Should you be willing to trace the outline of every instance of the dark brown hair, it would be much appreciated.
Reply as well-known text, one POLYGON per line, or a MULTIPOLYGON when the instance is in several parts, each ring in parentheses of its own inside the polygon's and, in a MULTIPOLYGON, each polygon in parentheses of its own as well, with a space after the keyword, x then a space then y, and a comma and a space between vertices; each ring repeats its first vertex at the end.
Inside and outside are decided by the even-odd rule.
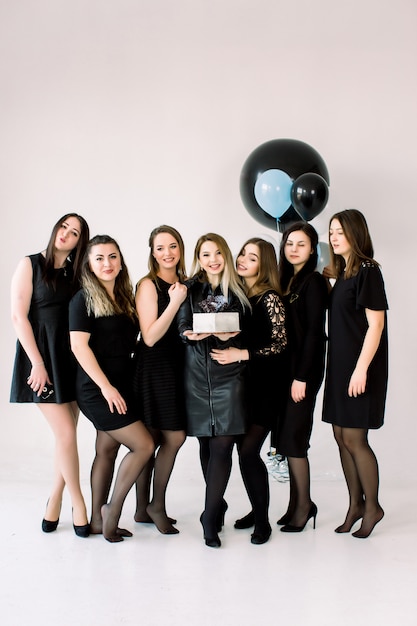
POLYGON ((334 253, 332 246, 330 244, 330 260, 333 272, 337 278, 343 275, 347 279, 357 274, 360 266, 363 261, 367 261, 379 265, 373 258, 374 250, 367 223, 363 214, 359 211, 355 209, 347 209, 333 215, 329 222, 329 230, 332 220, 339 220, 345 236, 351 247, 351 253, 346 264, 343 257, 334 253))
MULTIPOLYGON (((274 289, 280 296, 281 294, 278 277, 278 266, 276 253, 273 244, 259 237, 255 237, 247 240, 243 245, 238 255, 241 256, 245 248, 249 243, 257 246, 259 250, 259 272, 254 284, 249 290, 245 287, 248 297, 255 295, 261 295, 270 289, 274 289)), ((245 280, 241 278, 243 284, 245 280)))
POLYGON ((283 293, 287 293, 291 280, 291 290, 296 290, 303 280, 305 276, 315 271, 318 260, 318 235, 313 226, 306 222, 300 221, 291 225, 288 229, 284 231, 280 246, 279 265, 278 271, 280 287, 283 293), (294 268, 285 257, 285 247, 288 239, 291 234, 297 231, 301 231, 309 238, 311 245, 312 253, 303 267, 294 276, 294 268))
POLYGON ((80 224, 80 236, 76 246, 69 255, 68 260, 71 264, 73 273, 73 279, 74 291, 78 290, 79 286, 81 270, 81 266, 84 255, 89 239, 89 227, 85 219, 77 213, 71 212, 66 214, 57 221, 52 230, 46 250, 43 277, 46 282, 54 285, 55 278, 54 265, 55 243, 58 231, 66 220, 71 217, 76 218, 80 224))

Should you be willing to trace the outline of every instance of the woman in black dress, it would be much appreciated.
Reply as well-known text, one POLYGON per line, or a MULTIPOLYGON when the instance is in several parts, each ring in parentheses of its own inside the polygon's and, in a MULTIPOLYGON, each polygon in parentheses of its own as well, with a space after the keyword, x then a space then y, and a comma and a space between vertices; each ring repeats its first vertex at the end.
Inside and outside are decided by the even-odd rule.
POLYGON ((21 260, 12 279, 12 320, 18 338, 14 368, 10 402, 36 403, 52 430, 55 440, 55 474, 53 487, 48 500, 45 515, 42 521, 42 530, 47 533, 55 531, 58 525, 64 488, 66 484, 71 496, 74 529, 77 535, 85 537, 89 534, 86 509, 80 486, 76 428, 79 410, 75 401, 75 362, 70 350, 68 328, 68 305, 73 294, 79 287, 79 274, 81 262, 89 237, 88 225, 82 217, 74 213, 67 213, 54 226, 47 247, 43 252, 26 257, 21 260))
POLYGON ((367 224, 363 214, 356 210, 350 209, 336 214, 330 220, 331 265, 326 275, 337 279, 331 293, 329 312, 329 350, 323 408, 323 420, 332 424, 349 493, 349 507, 344 523, 335 529, 337 533, 345 533, 350 531, 355 522, 362 519, 361 527, 352 535, 358 538, 368 538, 377 523, 383 518, 384 512, 378 501, 379 481, 378 465, 375 455, 368 442, 368 429, 379 429, 383 425, 387 386, 388 368, 388 358, 386 312, 388 308, 382 275, 378 264, 373 258, 373 247, 367 224))
POLYGON ((234 349, 228 351, 231 359, 248 361, 248 394, 250 415, 247 433, 238 439, 239 462, 242 476, 252 507, 251 513, 235 521, 235 528, 248 528, 254 524, 254 531, 251 537, 251 544, 264 544, 271 536, 271 528, 268 517, 269 499, 268 473, 260 455, 262 447, 269 432, 277 429, 288 392, 287 375, 287 336, 284 305, 280 296, 277 267, 277 261, 274 245, 260 238, 251 238, 243 245, 236 262, 237 272, 243 282, 246 294, 252 307, 252 313, 247 329, 247 348, 240 350, 234 349))
POLYGON ((301 532, 311 517, 316 520, 317 506, 312 502, 310 492, 310 471, 307 453, 310 446, 310 441, 316 397, 323 380, 325 357, 325 320, 328 295, 328 288, 325 278, 316 271, 318 236, 314 228, 306 222, 297 222, 284 232, 280 248, 279 273, 279 281, 287 311, 289 336, 291 384, 286 409, 278 431, 277 450, 288 458, 290 482, 290 498, 287 511, 278 521, 282 532, 301 532))
POLYGON ((230 250, 225 240, 220 235, 209 233, 199 238, 195 248, 192 270, 193 277, 188 284, 188 297, 181 306, 177 317, 179 330, 186 343, 185 358, 185 392, 187 427, 187 434, 198 437, 200 446, 200 459, 206 485, 205 509, 201 517, 206 546, 219 548, 221 543, 218 533, 224 521, 224 514, 227 507, 223 497, 231 472, 233 448, 236 436, 245 433, 246 427, 247 405, 245 399, 245 364, 240 362, 228 363, 227 347, 242 347, 241 333, 237 331, 227 332, 193 332, 193 313, 238 312, 241 329, 244 324, 244 318, 249 309, 247 298, 239 285, 230 250))
POLYGON ((183 391, 183 360, 184 346, 178 334, 176 319, 177 311, 187 295, 187 288, 183 283, 185 275, 184 245, 180 234, 172 227, 165 225, 153 229, 149 239, 150 252, 148 261, 149 273, 138 282, 136 293, 136 306, 141 331, 134 380, 134 390, 142 418, 153 439, 158 452, 149 461, 136 482, 137 503, 135 517, 136 522, 154 522, 160 532, 164 534, 175 534, 179 532, 172 524, 176 522, 166 514, 166 490, 178 451, 185 441, 185 411, 183 391), (150 487, 153 472, 152 500, 150 500, 150 487))
POLYGON ((70 305, 70 335, 71 347, 78 362, 76 387, 78 403, 82 412, 94 425, 97 431, 97 453, 93 464, 91 477, 93 506, 92 532, 101 532, 109 542, 117 542, 132 534, 117 527, 126 496, 153 452, 154 448, 152 438, 132 407, 132 394, 133 354, 136 344, 138 325, 131 282, 119 247, 115 240, 106 235, 98 235, 90 241, 84 259, 82 269, 82 289, 72 299, 70 305), (121 443, 130 449, 120 464, 110 502, 105 504, 111 484, 110 468, 112 473, 114 462, 114 452, 121 443), (96 508, 101 501, 101 519, 96 519, 96 508))

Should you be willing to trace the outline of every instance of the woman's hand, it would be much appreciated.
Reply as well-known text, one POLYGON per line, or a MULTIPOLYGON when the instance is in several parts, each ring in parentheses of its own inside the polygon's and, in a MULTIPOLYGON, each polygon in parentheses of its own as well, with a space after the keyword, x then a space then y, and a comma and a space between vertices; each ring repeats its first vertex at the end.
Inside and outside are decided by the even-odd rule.
POLYGON ((294 402, 297 403, 303 400, 304 400, 306 393, 306 382, 299 381, 294 379, 291 386, 291 397, 294 402))
POLYGON ((240 362, 242 359, 242 350, 234 347, 231 347, 223 350, 217 349, 213 349, 210 353, 211 358, 215 361, 221 365, 230 364, 236 362, 240 362))
POLYGON ((331 266, 325 266, 323 269, 322 274, 324 277, 325 278, 329 280, 331 279, 335 279, 336 277, 333 273, 331 269, 331 266))
POLYGON ((168 290, 168 294, 171 302, 173 302, 178 308, 187 297, 187 287, 183 284, 179 282, 175 282, 177 283, 172 284, 168 290))
POLYGON ((101 391, 108 404, 111 413, 114 413, 114 408, 120 414, 126 414, 127 410, 127 406, 125 400, 121 395, 116 388, 109 384, 101 388, 101 391))
POLYGON ((36 364, 32 366, 30 375, 27 380, 27 383, 31 388, 36 393, 39 398, 46 384, 52 384, 49 378, 47 371, 43 362, 36 364))
POLYGON ((235 331, 233 332, 224 332, 212 333, 213 335, 214 336, 224 342, 236 336, 241 332, 239 331, 235 331))
POLYGON ((183 332, 184 336, 193 341, 199 341, 205 339, 211 335, 211 333, 195 333, 191 330, 187 330, 183 332))
POLYGON ((366 388, 367 375, 367 371, 362 370, 359 368, 355 368, 354 372, 353 372, 349 383, 348 392, 349 397, 356 397, 364 393, 366 388))

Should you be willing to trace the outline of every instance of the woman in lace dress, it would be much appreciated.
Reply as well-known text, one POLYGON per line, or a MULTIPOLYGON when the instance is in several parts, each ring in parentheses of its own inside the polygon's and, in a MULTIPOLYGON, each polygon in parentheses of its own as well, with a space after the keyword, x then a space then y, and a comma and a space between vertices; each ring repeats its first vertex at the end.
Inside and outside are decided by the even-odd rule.
POLYGON ((287 396, 287 336, 285 324, 285 310, 279 291, 276 254, 273 244, 260 238, 252 238, 244 244, 237 258, 237 271, 243 283, 252 308, 252 314, 247 332, 247 348, 231 352, 231 357, 242 360, 248 360, 249 386, 248 384, 250 418, 247 432, 238 442, 239 459, 242 476, 252 507, 251 513, 236 521, 235 528, 246 528, 254 525, 254 531, 251 537, 252 544, 262 544, 269 540, 271 529, 268 518, 269 498, 269 488, 267 471, 264 463, 260 456, 261 449, 270 431, 277 428, 287 396))

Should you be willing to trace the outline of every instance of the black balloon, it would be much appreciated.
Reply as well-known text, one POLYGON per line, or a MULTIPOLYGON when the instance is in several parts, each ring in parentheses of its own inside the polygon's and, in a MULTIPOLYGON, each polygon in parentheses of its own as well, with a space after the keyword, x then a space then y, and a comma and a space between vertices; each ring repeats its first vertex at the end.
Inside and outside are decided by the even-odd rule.
POLYGON ((303 220, 308 221, 312 220, 323 210, 326 205, 329 195, 327 182, 323 177, 318 174, 308 172, 298 177, 294 182, 291 191, 291 195, 292 205, 303 220))
POLYGON ((267 213, 257 203, 254 193, 255 184, 258 177, 268 169, 278 169, 287 173, 295 182, 302 174, 309 173, 317 174, 324 179, 328 186, 330 181, 328 171, 324 161, 316 150, 304 142, 291 139, 275 139, 262 144, 255 149, 246 160, 241 171, 240 182, 240 193, 244 206, 254 219, 269 228, 282 232, 292 223, 299 220, 300 215, 295 209, 293 205, 278 220, 267 213))

